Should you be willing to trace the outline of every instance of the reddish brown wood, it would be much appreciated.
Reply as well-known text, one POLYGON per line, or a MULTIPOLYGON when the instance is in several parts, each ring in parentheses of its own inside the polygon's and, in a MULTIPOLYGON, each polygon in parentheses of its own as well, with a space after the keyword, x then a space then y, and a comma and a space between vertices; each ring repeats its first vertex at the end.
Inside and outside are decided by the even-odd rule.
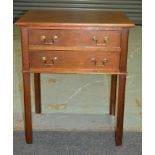
POLYGON ((35 73, 34 77, 35 89, 35 98, 36 112, 40 114, 41 110, 40 78, 40 73, 69 73, 92 74, 112 74, 110 106, 110 114, 115 115, 116 90, 117 76, 119 73, 119 82, 118 105, 116 131, 116 145, 121 145, 122 143, 123 124, 124 106, 125 86, 127 62, 128 33, 129 27, 133 27, 134 25, 123 12, 117 11, 97 11, 75 10, 55 10, 51 11, 29 11, 14 24, 21 26, 22 38, 22 50, 23 68, 24 90, 25 118, 25 123, 26 143, 32 143, 32 129, 31 118, 30 95, 30 72, 35 73), (49 45, 54 35, 58 35, 58 41, 49 45), (104 41, 103 40, 106 35, 110 38, 107 43, 103 45, 104 41), (105 57, 109 60, 104 66, 102 62, 105 57), (42 42, 40 39, 41 36, 46 36, 46 41, 42 42), (92 41, 93 36, 97 37, 98 41, 96 42, 92 41), (44 56, 46 58, 46 62, 41 61, 44 56), (90 60, 94 57, 95 62, 90 60))
POLYGON ((118 97, 118 101, 117 116, 117 120, 116 124, 115 137, 116 145, 121 145, 122 143, 123 131, 123 127, 124 111, 124 107, 125 93, 126 77, 125 73, 124 75, 119 75, 119 84, 118 97))
POLYGON ((51 48, 56 46, 60 47, 64 46, 71 47, 69 46, 76 47, 82 47, 80 46, 87 47, 99 47, 97 48, 106 47, 120 47, 120 38, 121 32, 119 31, 103 31, 97 30, 99 31, 93 30, 38 30, 30 29, 29 32, 29 44, 32 45, 42 45, 42 47, 47 46, 49 43, 51 48), (52 39, 55 35, 56 36, 58 37, 55 43, 53 43, 52 39), (104 42, 104 37, 108 37, 109 38, 107 43, 104 42), (46 37, 46 42, 44 42, 41 38, 42 36, 46 37), (94 35, 98 41, 97 42, 93 40, 93 39, 94 35), (98 42, 98 44, 102 44, 101 45, 97 45, 98 42), (82 36, 84 37, 79 37, 82 36))
POLYGON ((48 50, 52 51, 50 50, 59 51, 71 51, 69 50, 76 51, 97 51, 95 50, 100 51, 105 51, 103 52, 112 51, 118 52, 122 49, 119 47, 111 47, 101 46, 99 47, 95 46, 97 47, 93 46, 84 46, 86 47, 78 46, 71 46, 73 45, 69 46, 57 46, 43 45, 45 46, 39 45, 29 45, 29 49, 32 51, 41 51, 39 50, 46 51, 50 51, 48 50))
MULTIPOLYGON (((118 26, 120 25, 116 26, 112 27, 113 26, 103 26, 99 24, 95 24, 94 26, 94 24, 90 25, 86 24, 87 25, 79 25, 77 24, 69 26, 71 25, 52 25, 54 26, 46 25, 42 26, 40 23, 40 25, 38 24, 34 26, 33 24, 29 25, 28 28, 32 29, 36 29, 40 30, 44 29, 45 30, 58 30, 56 29, 63 30, 80 30, 78 29, 85 30, 102 30, 106 31, 104 30, 111 31, 120 31, 125 28, 127 28, 127 26, 123 27, 118 26), (42 28, 43 27, 45 28, 42 28)), ((18 24, 16 23, 14 24, 18 26, 18 24)))
POLYGON ((23 27, 22 29, 21 27, 22 41, 22 57, 23 73, 23 82, 24 94, 24 98, 25 120, 25 135, 26 143, 31 144, 32 142, 32 128, 31 107, 30 89, 30 73, 28 72, 29 70, 29 62, 28 45, 28 32, 27 28, 23 27))
POLYGON ((102 73, 102 75, 109 74, 111 75, 116 74, 125 74, 123 73, 122 73, 117 70, 118 71, 105 70, 100 68, 98 69, 92 69, 94 68, 88 69, 69 69, 71 68, 67 69, 68 68, 64 69, 66 68, 61 69, 63 68, 58 68, 54 69, 56 68, 51 69, 45 68, 44 69, 38 68, 31 68, 30 71, 32 73, 46 73, 51 74, 49 73, 54 74, 97 74, 101 75, 102 73))
POLYGON ((134 24, 123 12, 119 11, 107 11, 97 10, 99 11, 91 10, 75 10, 71 9, 73 10, 47 10, 29 11, 21 18, 16 22, 17 25, 31 27, 40 26, 44 27, 45 26, 51 26, 49 27, 58 26, 64 26, 68 27, 75 26, 84 26, 82 25, 89 26, 95 26, 100 27, 98 26, 107 27, 132 27, 135 25, 134 24))
MULTIPOLYGON (((116 145, 122 145, 123 129, 124 110, 124 106, 125 92, 126 75, 127 74, 121 74, 123 75, 119 75, 119 83, 118 100, 117 117, 116 129, 115 134, 116 134, 115 137, 116 145)), ((121 42, 121 46, 120 63, 120 72, 125 73, 126 73, 127 65, 127 60, 128 44, 128 29, 123 29, 122 32, 121 42)))
POLYGON ((110 100, 110 115, 115 115, 115 110, 116 102, 116 98, 117 84, 117 75, 111 75, 111 87, 110 100))
POLYGON ((41 113, 41 95, 40 80, 40 73, 34 73, 34 81, 35 95, 35 112, 37 113, 41 113))
POLYGON ((119 52, 108 52, 98 51, 94 52, 88 51, 46 51, 30 51, 30 68, 33 69, 39 69, 39 68, 43 70, 46 69, 53 71, 58 69, 62 71, 68 69, 76 69, 80 71, 82 69, 86 69, 84 70, 90 69, 94 69, 94 71, 100 69, 102 69, 102 71, 109 71, 113 72, 115 71, 119 71, 119 52), (106 58, 108 62, 104 64, 103 63, 103 62, 106 58), (45 58, 46 59, 45 62, 41 59, 45 58), (91 60, 94 59, 94 61, 91 60))
POLYGON ((127 60, 128 46, 128 31, 130 30, 126 29, 123 29, 122 32, 121 43, 121 47, 120 62, 120 72, 122 72, 126 73, 127 65, 127 60))
POLYGON ((29 60, 28 45, 28 32, 27 28, 23 27, 21 29, 21 34, 22 40, 21 38, 22 42, 22 63, 23 69, 24 71, 28 71, 29 69, 29 60))
POLYGON ((23 72, 23 79, 24 95, 24 99, 25 115, 25 133, 26 143, 31 144, 32 142, 32 125, 31 110, 31 105, 30 90, 30 73, 26 72, 23 72))

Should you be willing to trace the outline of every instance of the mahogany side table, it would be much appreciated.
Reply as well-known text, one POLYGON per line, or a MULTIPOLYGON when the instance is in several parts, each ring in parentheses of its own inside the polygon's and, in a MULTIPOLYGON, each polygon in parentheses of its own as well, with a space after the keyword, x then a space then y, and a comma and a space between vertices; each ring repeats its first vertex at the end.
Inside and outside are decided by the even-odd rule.
POLYGON ((41 113, 40 73, 60 73, 99 74, 107 74, 111 75, 111 84, 110 107, 110 115, 115 115, 117 82, 117 76, 119 76, 118 101, 117 108, 117 118, 115 130, 115 139, 116 145, 122 145, 123 126, 124 106, 127 60, 128 38, 128 34, 129 28, 133 27, 134 25, 122 11, 97 11, 75 10, 36 10, 34 11, 29 11, 18 20, 15 24, 21 27, 22 43, 23 82, 24 88, 25 125, 25 131, 26 141, 28 144, 32 143, 32 128, 30 94, 30 73, 34 73, 35 97, 35 109, 36 113, 41 113))

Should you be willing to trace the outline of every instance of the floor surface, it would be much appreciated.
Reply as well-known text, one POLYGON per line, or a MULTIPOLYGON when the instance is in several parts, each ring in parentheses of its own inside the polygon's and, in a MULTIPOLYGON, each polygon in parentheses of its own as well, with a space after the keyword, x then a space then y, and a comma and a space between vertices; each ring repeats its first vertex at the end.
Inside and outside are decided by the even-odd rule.
POLYGON ((114 136, 114 132, 46 132, 34 132, 33 144, 28 144, 30 145, 25 144, 24 138, 24 134, 25 133, 17 131, 19 132, 14 132, 14 155, 141 155, 142 153, 142 142, 141 144, 142 137, 140 132, 125 132, 124 134, 123 145, 121 146, 115 146, 114 136))

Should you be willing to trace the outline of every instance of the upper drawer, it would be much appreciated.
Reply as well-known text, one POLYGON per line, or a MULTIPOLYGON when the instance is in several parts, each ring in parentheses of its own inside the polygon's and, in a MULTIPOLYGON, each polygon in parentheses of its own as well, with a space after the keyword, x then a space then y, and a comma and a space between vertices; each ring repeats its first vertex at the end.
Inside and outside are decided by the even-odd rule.
POLYGON ((29 42, 30 46, 41 45, 40 47, 44 46, 48 46, 61 47, 102 47, 120 47, 120 31, 112 31, 94 30, 38 30, 40 29, 35 30, 31 29, 33 30, 29 30, 29 42))

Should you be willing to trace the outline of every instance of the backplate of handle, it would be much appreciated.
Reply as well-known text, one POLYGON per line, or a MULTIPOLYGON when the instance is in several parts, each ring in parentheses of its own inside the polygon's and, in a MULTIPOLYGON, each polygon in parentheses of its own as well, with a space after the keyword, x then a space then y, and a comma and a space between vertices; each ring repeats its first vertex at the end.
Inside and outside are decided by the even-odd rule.
POLYGON ((47 37, 44 35, 43 34, 40 38, 41 41, 46 45, 52 45, 56 43, 57 42, 58 42, 59 37, 56 35, 53 36, 51 40, 51 42, 47 42, 47 37))
POLYGON ((110 61, 106 58, 104 58, 102 62, 103 65, 105 65, 110 61))
POLYGON ((92 40, 95 41, 97 46, 105 46, 106 44, 107 42, 108 44, 109 38, 108 36, 105 36, 103 39, 104 43, 98 43, 98 39, 95 35, 94 37, 93 35, 92 40))
POLYGON ((99 67, 104 66, 110 61, 106 58, 105 57, 102 61, 101 65, 97 65, 97 61, 96 58, 91 58, 91 62, 96 66, 99 67))
POLYGON ((53 65, 59 62, 57 61, 59 60, 58 57, 54 57, 50 59, 50 62, 53 62, 51 63, 47 63, 47 59, 44 55, 42 58, 41 56, 41 60, 44 65, 49 66, 53 65))

